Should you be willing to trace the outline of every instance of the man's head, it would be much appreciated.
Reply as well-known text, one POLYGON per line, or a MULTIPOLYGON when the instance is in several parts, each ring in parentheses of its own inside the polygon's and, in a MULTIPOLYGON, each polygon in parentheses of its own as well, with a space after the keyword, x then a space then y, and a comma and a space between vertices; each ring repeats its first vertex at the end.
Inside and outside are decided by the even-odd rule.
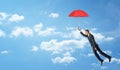
POLYGON ((85 35, 89 35, 90 33, 88 29, 85 30, 85 35))

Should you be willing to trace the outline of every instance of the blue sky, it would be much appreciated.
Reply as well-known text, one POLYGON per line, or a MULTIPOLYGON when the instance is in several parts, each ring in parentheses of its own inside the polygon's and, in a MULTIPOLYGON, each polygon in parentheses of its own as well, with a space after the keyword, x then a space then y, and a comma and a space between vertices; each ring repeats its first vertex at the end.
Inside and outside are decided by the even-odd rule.
POLYGON ((120 36, 120 9, 119 0, 53 0, 20 0, 13 1, 9 0, 2 0, 0 3, 0 57, 0 69, 3 70, 118 70, 120 67, 120 52, 119 48, 120 36), (87 39, 80 35, 78 30, 77 29, 78 26, 80 26, 83 32, 87 27, 95 37, 96 41, 98 42, 101 49, 105 52, 113 57, 111 63, 109 63, 107 59, 101 56, 104 60, 104 64, 101 67, 99 62, 93 54, 92 50, 89 43, 88 43, 87 39), (86 11, 89 15, 89 17, 85 18, 72 18, 68 17, 69 13, 76 9, 80 9, 86 11))

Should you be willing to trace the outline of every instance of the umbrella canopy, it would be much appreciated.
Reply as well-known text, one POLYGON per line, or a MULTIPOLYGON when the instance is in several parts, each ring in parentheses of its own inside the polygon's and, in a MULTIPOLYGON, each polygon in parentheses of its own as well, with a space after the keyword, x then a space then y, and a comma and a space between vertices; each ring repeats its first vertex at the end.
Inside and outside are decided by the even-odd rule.
POLYGON ((88 17, 88 15, 85 11, 81 10, 76 10, 72 11, 69 15, 69 17, 88 17))

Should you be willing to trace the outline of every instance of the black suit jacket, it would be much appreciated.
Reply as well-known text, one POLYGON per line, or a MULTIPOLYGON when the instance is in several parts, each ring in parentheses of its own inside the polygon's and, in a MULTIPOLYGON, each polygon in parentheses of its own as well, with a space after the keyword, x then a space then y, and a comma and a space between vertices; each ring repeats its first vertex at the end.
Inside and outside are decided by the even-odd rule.
POLYGON ((84 34, 83 32, 79 32, 85 37, 87 37, 92 47, 95 48, 97 44, 95 41, 94 36, 91 34, 89 34, 89 36, 84 34))

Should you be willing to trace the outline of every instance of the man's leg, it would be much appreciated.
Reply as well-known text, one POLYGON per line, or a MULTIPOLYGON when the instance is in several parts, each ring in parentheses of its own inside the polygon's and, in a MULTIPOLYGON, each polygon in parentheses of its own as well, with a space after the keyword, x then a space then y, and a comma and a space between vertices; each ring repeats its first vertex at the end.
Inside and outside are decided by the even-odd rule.
POLYGON ((98 51, 93 48, 94 55, 96 56, 101 63, 102 66, 103 63, 103 59, 101 59, 97 52, 98 51))
POLYGON ((108 55, 101 50, 97 44, 96 46, 96 50, 97 48, 98 52, 104 56, 109 59, 109 63, 111 60, 111 56, 108 55))

